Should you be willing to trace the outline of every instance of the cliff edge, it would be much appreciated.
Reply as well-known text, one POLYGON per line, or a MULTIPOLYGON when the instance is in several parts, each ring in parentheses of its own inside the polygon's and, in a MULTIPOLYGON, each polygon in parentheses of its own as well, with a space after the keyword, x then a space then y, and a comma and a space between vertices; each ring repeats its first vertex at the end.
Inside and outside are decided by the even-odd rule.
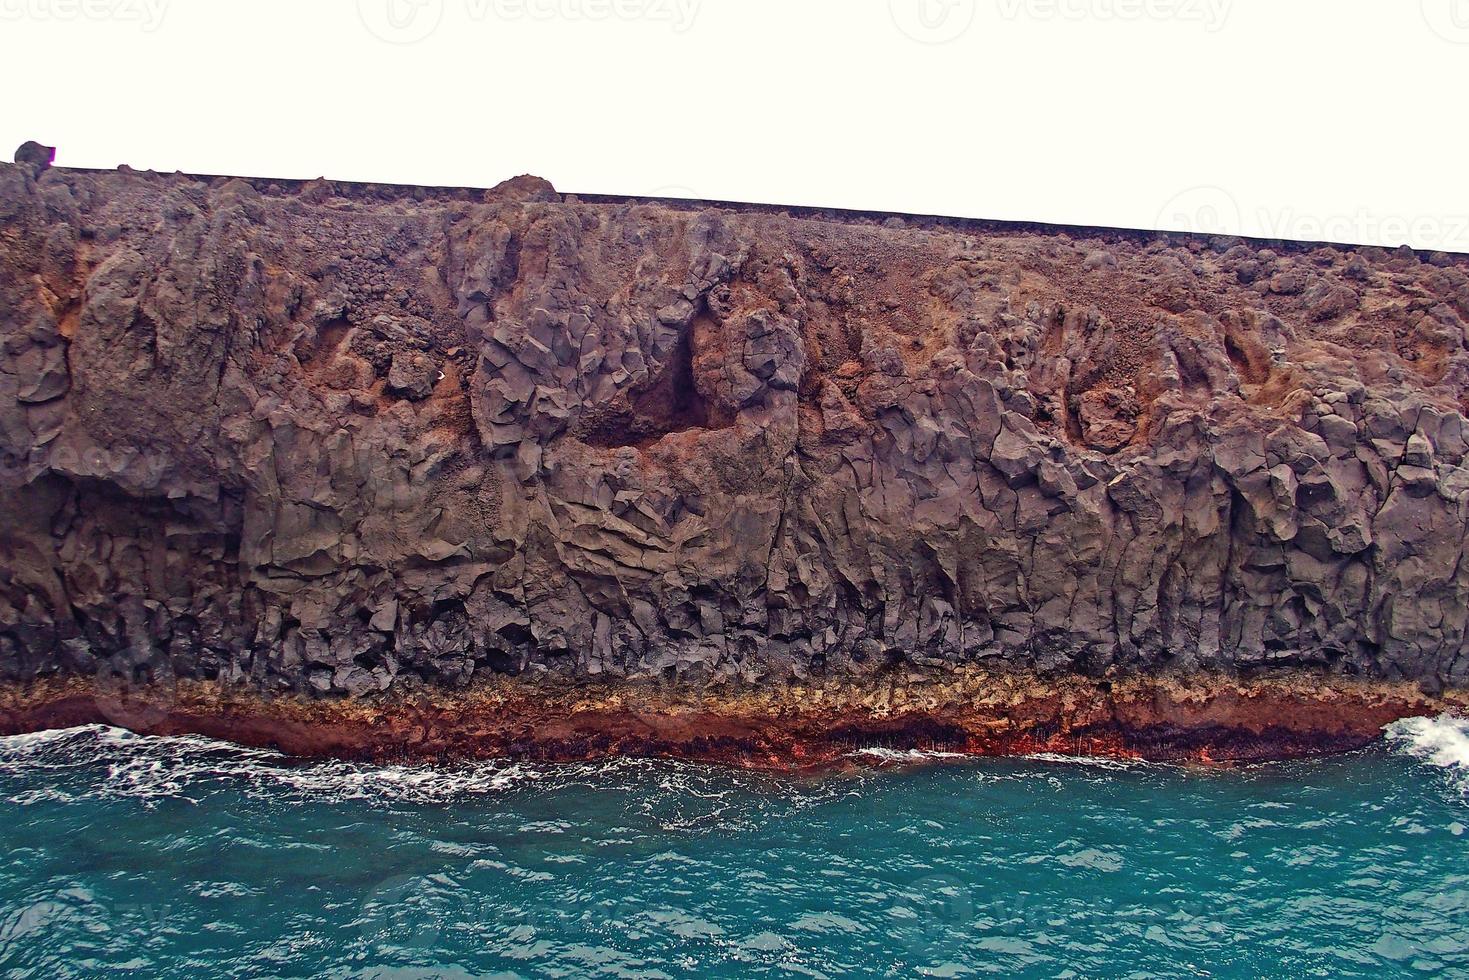
MULTIPOLYGON (((1082 691, 1083 714, 1123 686, 1181 677, 1206 699, 1208 685, 1392 691, 1402 711, 1434 710, 1469 682, 1466 534, 1469 257, 1410 251, 562 195, 533 177, 478 191, 53 169, 47 157, 0 168, 0 671, 6 686, 0 729, 84 719, 73 678, 103 690, 99 715, 116 721, 135 692, 168 690, 169 707, 138 727, 197 729, 209 703, 258 698, 264 713, 395 711, 507 689, 706 699, 775 698, 768 715, 801 714, 802 690, 869 692, 823 730, 879 714, 944 687, 951 713, 1004 682, 1082 691)), ((1286 700, 1249 727, 1310 732, 1286 700)), ((1071 730, 1078 701, 1038 722, 1044 740, 1071 730)), ((475 724, 511 724, 504 700, 490 699, 475 724)), ((1013 704, 984 723, 1012 724, 1013 704)), ((1191 729, 1229 730, 1225 716, 1191 729)))

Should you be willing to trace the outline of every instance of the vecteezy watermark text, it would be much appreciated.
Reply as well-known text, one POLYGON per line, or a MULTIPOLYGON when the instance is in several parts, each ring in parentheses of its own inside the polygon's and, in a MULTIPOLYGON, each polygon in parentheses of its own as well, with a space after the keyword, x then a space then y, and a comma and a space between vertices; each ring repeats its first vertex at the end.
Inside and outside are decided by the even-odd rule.
POLYGON ((1161 230, 1222 235, 1250 235, 1281 240, 1338 242, 1395 246, 1408 243, 1416 248, 1459 251, 1469 247, 1469 214, 1400 215, 1379 213, 1361 206, 1351 213, 1319 214, 1288 208, 1258 208, 1248 213, 1231 193, 1218 186, 1200 186, 1180 192, 1162 206, 1155 223, 1161 230), (1253 218, 1246 227, 1246 216, 1253 218))
POLYGON ((1386 245, 1418 243, 1418 247, 1462 249, 1469 240, 1469 215, 1423 215, 1412 217, 1376 214, 1362 207, 1350 214, 1323 216, 1298 213, 1289 207, 1272 212, 1261 209, 1258 218, 1265 237, 1290 240, 1379 243, 1386 245))
POLYGON ((369 32, 382 40, 397 44, 409 44, 424 40, 438 30, 450 11, 472 23, 531 21, 552 21, 627 22, 642 21, 668 24, 678 34, 693 27, 701 0, 357 0, 359 17, 369 32))
POLYGON ((146 32, 156 31, 161 25, 171 0, 0 0, 0 22, 47 21, 67 23, 81 21, 134 23, 146 32))
POLYGON ((890 15, 897 28, 913 40, 928 44, 941 44, 956 39, 969 29, 975 18, 977 0, 889 0, 890 15))

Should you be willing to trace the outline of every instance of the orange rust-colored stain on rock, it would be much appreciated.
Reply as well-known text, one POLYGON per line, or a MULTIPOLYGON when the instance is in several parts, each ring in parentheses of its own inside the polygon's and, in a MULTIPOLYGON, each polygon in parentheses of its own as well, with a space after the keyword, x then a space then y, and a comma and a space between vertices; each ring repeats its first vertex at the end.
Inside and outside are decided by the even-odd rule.
MULTIPOLYGON (((1461 696, 1431 698, 1402 685, 1348 683, 1305 678, 1250 683, 1205 677, 1129 682, 1107 691, 1082 682, 1024 682, 988 704, 938 691, 910 692, 914 705, 896 713, 863 702, 860 691, 831 692, 832 703, 818 703, 790 688, 722 701, 706 692, 625 685, 589 690, 509 680, 466 692, 373 701, 270 699, 209 683, 189 682, 171 692, 143 731, 158 735, 197 734, 306 757, 323 756, 376 761, 506 758, 559 762, 630 756, 686 759, 768 770, 797 771, 840 764, 864 747, 935 750, 986 758, 1042 754, 1220 764, 1346 751, 1370 744, 1393 719, 1463 709, 1461 696)), ((110 713, 84 681, 0 688, 0 733, 9 734, 111 721, 110 713)), ((142 702, 162 695, 141 693, 142 702)))

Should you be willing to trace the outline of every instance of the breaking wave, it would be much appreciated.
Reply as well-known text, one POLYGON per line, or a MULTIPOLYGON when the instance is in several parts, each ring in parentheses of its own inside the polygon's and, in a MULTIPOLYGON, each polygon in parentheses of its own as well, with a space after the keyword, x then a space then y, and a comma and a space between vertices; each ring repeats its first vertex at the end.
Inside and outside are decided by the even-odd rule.
POLYGON ((973 757, 961 753, 933 750, 923 750, 915 749, 903 750, 880 747, 866 747, 855 751, 851 755, 881 763, 912 764, 949 760, 967 760, 973 757))
POLYGON ((143 736, 105 725, 75 728, 0 738, 0 775, 48 773, 54 777, 49 785, 9 799, 16 803, 116 797, 151 799, 173 797, 197 798, 198 794, 229 783, 253 796, 393 802, 406 800, 429 802, 500 791, 545 777, 546 770, 510 762, 490 762, 451 767, 376 765, 329 760, 298 760, 272 750, 251 748, 199 736, 143 736), (92 779, 79 780, 79 762, 87 763, 92 779))
POLYGON ((1107 770, 1122 771, 1156 766, 1157 764, 1139 760, 1099 756, 1066 755, 1055 753, 1037 753, 1022 757, 1029 761, 1052 764, 1078 765, 1107 770))
POLYGON ((1385 727, 1386 736, 1390 744, 1408 756, 1447 771, 1462 792, 1469 793, 1469 719, 1446 714, 1435 718, 1420 717, 1400 720, 1385 727))
POLYGON ((742 826, 775 810, 791 812, 836 795, 836 788, 815 782, 789 783, 768 776, 695 763, 630 758, 563 764, 492 760, 446 765, 398 765, 295 758, 273 750, 252 748, 200 736, 144 736, 108 726, 90 726, 0 738, 0 800, 19 805, 133 798, 149 805, 168 798, 199 802, 217 793, 238 793, 252 799, 299 804, 350 802, 374 806, 437 804, 507 793, 535 786, 536 791, 587 790, 628 794, 630 809, 666 830, 697 830, 714 826, 742 826), (758 798, 768 803, 763 814, 743 811, 731 801, 758 798), (656 787, 657 793, 643 795, 646 787, 656 787))
MULTIPOLYGON (((792 811, 850 792, 866 792, 865 777, 798 780, 695 763, 639 759, 560 764, 492 760, 454 764, 376 764, 325 759, 303 759, 199 736, 143 736, 111 726, 90 726, 0 738, 0 800, 16 804, 115 799, 201 801, 216 793, 235 793, 254 799, 299 803, 358 802, 369 805, 437 804, 528 789, 554 791, 581 787, 617 791, 656 785, 660 792, 633 805, 668 830, 690 830, 713 825, 738 826, 757 816, 725 804, 754 790, 768 802, 779 798, 792 811)), ((1385 728, 1388 742, 1398 753, 1443 771, 1457 791, 1469 797, 1469 719, 1449 715, 1401 720, 1385 728)), ((866 746, 851 753, 868 771, 974 760, 962 753, 866 746)), ((1014 761, 1038 765, 1035 777, 1062 765, 1103 776, 1112 771, 1159 768, 1153 764, 1131 760, 1039 754, 1014 761)), ((1003 772, 985 772, 988 779, 1005 778, 1003 772)))

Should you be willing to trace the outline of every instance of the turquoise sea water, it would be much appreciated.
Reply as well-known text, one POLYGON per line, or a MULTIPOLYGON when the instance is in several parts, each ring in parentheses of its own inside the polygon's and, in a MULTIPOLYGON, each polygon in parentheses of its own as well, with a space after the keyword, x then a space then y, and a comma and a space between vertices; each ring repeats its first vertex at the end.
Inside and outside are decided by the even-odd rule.
POLYGON ((1469 805, 1464 794, 1469 724, 1444 719, 1402 724, 1388 746, 1340 758, 1229 771, 1045 759, 869 765, 859 771, 790 779, 680 763, 629 761, 563 767, 491 764, 442 769, 304 763, 195 738, 146 739, 102 727, 0 739, 0 973, 12 977, 133 976, 629 976, 1314 976, 1469 975, 1469 805))

